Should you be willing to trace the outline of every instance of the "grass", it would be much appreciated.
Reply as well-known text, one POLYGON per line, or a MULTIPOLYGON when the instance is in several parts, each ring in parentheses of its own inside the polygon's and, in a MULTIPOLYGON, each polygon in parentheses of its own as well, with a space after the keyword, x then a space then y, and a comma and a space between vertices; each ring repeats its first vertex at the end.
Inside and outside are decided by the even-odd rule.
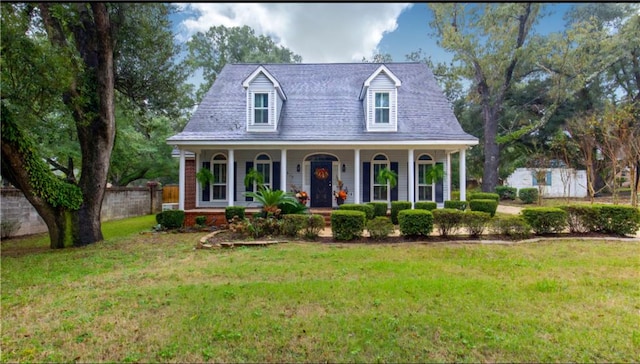
POLYGON ((64 361, 171 362, 434 362, 587 362, 637 362, 640 357, 640 246, 637 242, 571 241, 508 245, 452 244, 386 244, 366 245, 291 243, 263 248, 243 248, 228 250, 194 250, 195 243, 202 234, 136 234, 154 224, 153 219, 123 220, 103 229, 107 240, 87 247, 13 254, 25 241, 2 241, 2 362, 64 361))

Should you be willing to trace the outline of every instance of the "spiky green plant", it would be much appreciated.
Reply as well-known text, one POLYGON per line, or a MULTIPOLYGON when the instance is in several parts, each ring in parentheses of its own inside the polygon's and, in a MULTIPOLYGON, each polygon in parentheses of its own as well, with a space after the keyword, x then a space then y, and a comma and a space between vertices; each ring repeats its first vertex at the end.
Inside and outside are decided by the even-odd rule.
POLYGON ((255 192, 246 192, 245 196, 251 197, 262 206, 262 209, 267 215, 272 214, 276 214, 279 209, 279 205, 286 205, 295 206, 299 203, 292 193, 288 193, 281 190, 274 190, 269 187, 264 187, 255 192))

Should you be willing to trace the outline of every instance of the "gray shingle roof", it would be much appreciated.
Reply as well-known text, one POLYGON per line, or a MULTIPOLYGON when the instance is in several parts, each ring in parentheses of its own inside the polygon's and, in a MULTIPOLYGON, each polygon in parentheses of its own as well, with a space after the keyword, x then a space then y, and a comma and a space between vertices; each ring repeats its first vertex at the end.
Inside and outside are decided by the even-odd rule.
POLYGON ((388 63, 384 65, 403 82, 398 89, 398 132, 367 132, 363 104, 359 97, 364 82, 381 64, 367 63, 328 64, 266 64, 262 65, 280 84, 287 98, 282 109, 277 132, 246 132, 246 91, 241 84, 260 64, 233 64, 225 66, 182 132, 169 138, 168 142, 213 141, 223 142, 246 141, 366 141, 401 141, 405 140, 444 141, 478 141, 475 137, 464 132, 452 111, 448 101, 437 84, 433 74, 426 65, 418 63, 388 63))

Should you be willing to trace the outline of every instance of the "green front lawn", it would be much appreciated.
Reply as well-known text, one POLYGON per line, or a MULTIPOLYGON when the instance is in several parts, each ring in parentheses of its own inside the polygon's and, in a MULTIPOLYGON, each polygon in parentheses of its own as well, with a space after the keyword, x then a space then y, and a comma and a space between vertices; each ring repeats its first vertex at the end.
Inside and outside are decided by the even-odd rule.
POLYGON ((193 250, 200 234, 136 234, 156 222, 142 218, 142 222, 122 220, 109 234, 104 228, 107 241, 87 247, 19 253, 23 240, 2 241, 2 362, 62 361, 291 362, 454 362, 586 362, 634 362, 640 358, 640 246, 638 242, 571 241, 507 245, 417 244, 376 244, 368 245, 292 243, 262 248, 241 248, 229 250, 193 250))

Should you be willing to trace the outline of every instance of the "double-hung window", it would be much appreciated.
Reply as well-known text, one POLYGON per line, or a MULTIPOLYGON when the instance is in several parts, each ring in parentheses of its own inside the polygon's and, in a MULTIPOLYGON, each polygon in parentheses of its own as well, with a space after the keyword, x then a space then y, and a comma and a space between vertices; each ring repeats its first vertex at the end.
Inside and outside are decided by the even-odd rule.
POLYGON ((257 171, 262 175, 263 179, 263 186, 267 188, 271 188, 271 179, 272 163, 271 159, 268 155, 264 154, 260 154, 256 159, 255 163, 255 167, 257 171))
POLYGON ((375 124, 389 124, 390 120, 390 104, 389 100, 390 94, 387 92, 376 92, 374 96, 375 98, 374 112, 375 114, 375 124))
POLYGON ((433 160, 429 155, 421 155, 418 160, 418 201, 434 201, 434 183, 433 178, 429 178, 429 174, 434 167, 433 160))
POLYGON ((228 197, 226 195, 227 189, 226 185, 227 183, 227 160, 225 156, 221 154, 217 154, 213 159, 211 165, 212 172, 213 176, 212 187, 212 200, 224 200, 228 197))
POLYGON ((381 154, 379 154, 374 157, 372 165, 373 172, 372 176, 373 196, 373 201, 389 201, 389 186, 388 181, 381 183, 378 181, 377 177, 382 169, 389 169, 389 162, 386 156, 381 154))
POLYGON ((269 93, 254 93, 254 124, 268 124, 269 120, 268 116, 269 116, 268 110, 269 110, 269 93))

